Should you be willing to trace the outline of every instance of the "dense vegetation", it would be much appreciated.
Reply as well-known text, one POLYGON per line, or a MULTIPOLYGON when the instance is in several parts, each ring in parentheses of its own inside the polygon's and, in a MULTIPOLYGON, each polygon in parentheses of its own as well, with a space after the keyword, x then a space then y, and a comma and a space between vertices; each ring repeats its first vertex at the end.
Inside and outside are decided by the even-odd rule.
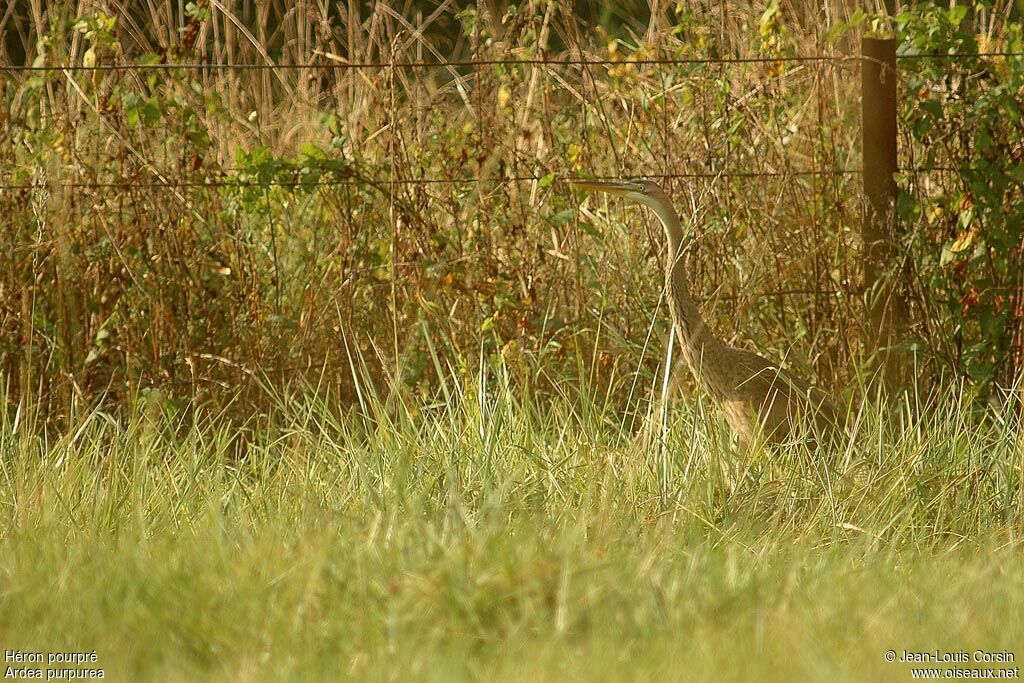
POLYGON ((770 3, 763 9, 677 10, 622 38, 591 30, 554 4, 528 3, 498 15, 473 9, 419 17, 426 32, 449 26, 439 47, 408 32, 409 19, 384 4, 365 17, 357 4, 343 16, 307 10, 261 13, 244 4, 236 15, 195 2, 179 13, 73 13, 64 5, 48 6, 26 36, 36 71, 8 72, 4 79, 3 174, 4 249, 0 252, 0 358, 10 397, 64 416, 73 400, 123 406, 137 392, 156 388, 172 405, 233 405, 242 417, 265 407, 264 385, 324 382, 352 401, 352 362, 366 363, 379 387, 433 393, 439 380, 432 358, 470 372, 481 363, 507 363, 522 370, 522 381, 607 378, 635 372, 645 385, 656 371, 667 328, 659 299, 661 236, 648 217, 616 204, 580 203, 560 180, 567 175, 671 174, 666 181, 691 224, 695 288, 722 337, 784 356, 790 365, 838 389, 854 380, 871 350, 861 345, 860 225, 858 101, 856 35, 891 28, 902 38, 900 76, 903 89, 901 212, 908 258, 892 267, 913 310, 909 340, 923 387, 964 377, 983 391, 1011 385, 1021 366, 1021 58, 924 58, 919 55, 1021 50, 1020 28, 997 9, 916 10, 889 22, 861 13, 817 18, 770 3), (833 61, 636 64, 650 58, 773 57, 834 54, 833 61), (259 68, 168 68, 67 71, 40 67, 179 64, 250 64, 259 68), (484 66, 347 68, 346 64, 421 63, 451 56, 492 61, 484 66), (536 58, 613 60, 610 65, 492 63, 536 58))

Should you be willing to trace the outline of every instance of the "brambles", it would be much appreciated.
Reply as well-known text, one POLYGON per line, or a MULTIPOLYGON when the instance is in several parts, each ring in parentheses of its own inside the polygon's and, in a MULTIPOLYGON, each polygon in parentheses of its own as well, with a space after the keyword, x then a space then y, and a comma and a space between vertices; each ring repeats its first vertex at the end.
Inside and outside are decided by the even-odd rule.
POLYGON ((899 210, 908 230, 908 265, 915 271, 924 347, 984 391, 992 385, 1010 387, 1024 369, 1024 298, 1021 276, 1024 266, 1024 126, 1021 122, 1024 97, 1024 56, 933 58, 926 55, 1024 52, 1020 24, 1008 24, 996 32, 979 32, 969 20, 966 6, 948 8, 930 7, 896 17, 897 30, 905 37, 902 53, 912 60, 902 74, 907 95, 901 123, 906 145, 916 165, 946 170, 903 176, 899 210))

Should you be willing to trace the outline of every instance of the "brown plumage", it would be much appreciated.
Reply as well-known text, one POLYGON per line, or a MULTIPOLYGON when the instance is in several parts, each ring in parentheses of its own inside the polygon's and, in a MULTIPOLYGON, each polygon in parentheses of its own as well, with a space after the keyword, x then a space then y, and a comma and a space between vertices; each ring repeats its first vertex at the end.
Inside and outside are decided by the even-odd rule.
POLYGON ((843 416, 827 394, 785 371, 780 366, 748 350, 731 348, 716 338, 701 316, 689 290, 689 280, 683 256, 683 236, 681 224, 669 197, 661 187, 652 181, 639 179, 621 182, 572 181, 574 185, 583 189, 606 192, 631 199, 651 208, 662 222, 667 237, 666 290, 683 355, 699 386, 710 395, 723 412, 728 423, 740 441, 749 444, 761 440, 770 443, 782 443, 802 435, 817 441, 832 440, 843 433, 843 416))

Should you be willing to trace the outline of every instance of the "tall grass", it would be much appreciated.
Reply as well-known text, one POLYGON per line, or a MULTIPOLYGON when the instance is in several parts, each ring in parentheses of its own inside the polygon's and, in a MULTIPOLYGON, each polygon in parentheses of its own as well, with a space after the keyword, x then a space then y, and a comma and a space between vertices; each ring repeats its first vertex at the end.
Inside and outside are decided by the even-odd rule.
MULTIPOLYGON (((581 204, 558 179, 570 175, 696 174, 666 181, 692 232, 693 287, 720 335, 737 344, 751 343, 833 386, 851 382, 871 350, 862 347, 859 177, 859 126, 854 29, 841 30, 852 15, 844 2, 777 10, 776 3, 710 3, 621 17, 594 27, 558 3, 526 3, 504 14, 491 7, 441 8, 279 3, 122 3, 82 1, 76 4, 29 2, 4 17, 13 28, 3 57, 44 66, 198 63, 268 67, 237 69, 5 72, 0 150, 9 160, 0 180, 27 188, 0 191, 0 208, 9 218, 0 255, 0 359, 11 395, 48 403, 51 414, 65 416, 73 400, 124 405, 134 386, 158 388, 171 401, 235 406, 242 417, 262 409, 256 377, 267 374, 277 385, 323 377, 354 399, 340 335, 368 358, 378 385, 419 384, 431 391, 430 353, 417 329, 425 321, 446 331, 454 346, 434 350, 453 366, 471 362, 483 330, 488 351, 554 360, 561 375, 585 349, 605 376, 620 358, 633 367, 645 359, 639 340, 657 314, 662 236, 649 220, 616 204, 581 204), (539 57, 612 59, 612 65, 388 66, 394 63, 472 59, 496 61, 539 57), (638 65, 643 58, 784 57, 833 54, 836 61, 638 65)), ((953 224, 915 226, 915 275, 903 283, 914 311, 921 378, 932 383, 962 370, 959 331, 940 313, 951 306, 924 285, 953 224)), ((912 182, 915 198, 934 215, 958 192, 955 178, 929 174, 912 182)), ((990 48, 1016 29, 999 7, 978 15, 990 48)), ((940 88, 960 66, 953 62, 922 71, 915 82, 940 88)), ((908 161, 924 154, 910 138, 903 145, 908 161)))
POLYGON ((2 256, 4 345, 0 353, 13 395, 52 402, 51 412, 64 415, 73 400, 125 403, 133 386, 158 387, 172 402, 244 405, 264 395, 252 378, 268 374, 278 384, 324 377, 354 399, 342 336, 369 359, 377 384, 430 384, 430 354, 418 329, 423 320, 445 331, 455 345, 435 351, 453 366, 472 361, 483 330, 488 351, 551 359, 560 375, 586 352, 605 377, 620 358, 635 368, 659 301, 662 245, 656 225, 615 205, 585 205, 555 178, 579 174, 699 173, 709 177, 666 181, 692 228, 694 287, 723 337, 784 353, 794 367, 841 383, 851 380, 860 361, 856 178, 827 171, 857 167, 852 63, 638 66, 630 60, 651 56, 843 54, 845 43, 774 23, 760 28, 761 13, 745 6, 700 8, 656 19, 647 32, 626 28, 612 37, 554 3, 527 3, 503 20, 484 6, 464 13, 403 14, 385 3, 349 3, 346 15, 323 4, 209 3, 207 18, 190 17, 176 4, 82 3, 76 6, 35 4, 24 27, 28 54, 44 65, 95 63, 198 62, 282 66, 264 70, 53 72, 17 74, 4 91, 10 110, 0 142, 15 163, 3 170, 3 181, 36 186, 26 191, 0 191, 0 203, 11 219, 2 256), (467 58, 496 60, 537 56, 620 59, 611 67, 550 66, 335 69, 339 64, 467 58), (252 187, 233 183, 322 179, 327 185, 252 187), (118 19, 108 34, 96 26, 104 13, 118 19), (227 187, 162 186, 214 181, 227 187))
POLYGON ((698 404, 669 412, 666 480, 658 466, 660 433, 633 430, 592 395, 543 404, 497 373, 451 389, 453 400, 386 402, 367 392, 362 409, 340 417, 326 393, 280 398, 274 427, 252 425, 246 450, 214 414, 186 425, 150 406, 121 419, 93 410, 77 417, 73 430, 50 439, 7 421, 0 432, 0 577, 0 635, 6 648, 93 650, 115 680, 333 679, 339 676, 607 680, 694 677, 762 680, 904 678, 909 667, 883 661, 886 649, 1013 649, 1022 642, 1021 482, 1024 465, 1018 410, 978 423, 954 394, 940 411, 902 423, 868 411, 855 419, 854 438, 831 461, 797 448, 741 456, 730 452, 720 424, 698 404))

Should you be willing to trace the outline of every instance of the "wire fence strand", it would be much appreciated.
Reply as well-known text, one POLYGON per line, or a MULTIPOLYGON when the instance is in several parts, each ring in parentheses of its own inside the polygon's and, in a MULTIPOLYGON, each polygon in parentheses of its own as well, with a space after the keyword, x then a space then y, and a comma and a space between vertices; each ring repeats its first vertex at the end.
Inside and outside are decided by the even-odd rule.
MULTIPOLYGON (((841 63, 860 61, 867 58, 861 55, 806 55, 706 58, 575 58, 517 58, 434 61, 422 60, 398 62, 381 61, 351 62, 335 55, 325 54, 324 61, 294 63, 225 63, 218 62, 170 63, 131 63, 92 65, 0 65, 0 72, 28 72, 66 71, 73 72, 118 71, 203 70, 258 71, 277 70, 325 69, 330 70, 411 68, 476 68, 484 66, 571 66, 676 65, 765 64, 800 62, 841 63)), ((1024 58, 1024 52, 994 52, 958 52, 907 54, 897 55, 897 60, 987 58, 1024 58)))
MULTIPOLYGON (((308 188, 364 185, 384 187, 391 184, 404 186, 417 185, 460 185, 480 183, 501 184, 515 182, 564 182, 576 180, 592 180, 613 181, 632 177, 661 180, 744 179, 802 177, 839 177, 863 174, 862 169, 820 169, 815 170, 766 171, 762 172, 727 172, 643 173, 579 177, 574 175, 517 175, 494 177, 436 178, 368 178, 355 175, 347 178, 319 178, 315 180, 299 179, 266 179, 252 180, 224 177, 193 180, 149 181, 50 181, 34 183, 0 183, 0 191, 19 191, 62 188, 75 189, 117 189, 240 188, 279 187, 290 188, 308 188)), ((930 167, 909 167, 897 169, 899 173, 917 174, 924 173, 961 172, 965 169, 944 166, 930 167)))
MULTIPOLYGON (((517 175, 497 177, 437 178, 367 178, 356 176, 346 178, 306 180, 270 179, 251 180, 224 178, 215 178, 199 180, 165 181, 82 181, 31 183, 0 183, 0 189, 9 191, 54 188, 97 189, 173 188, 268 187, 322 187, 356 185, 454 185, 480 183, 495 183, 547 181, 566 181, 580 179, 576 176, 517 175)), ((642 173, 607 176, 587 176, 588 180, 617 180, 628 177, 669 180, 675 179, 768 178, 857 175, 863 172, 858 169, 840 169, 836 170, 761 172, 702 172, 649 174, 642 173)))

